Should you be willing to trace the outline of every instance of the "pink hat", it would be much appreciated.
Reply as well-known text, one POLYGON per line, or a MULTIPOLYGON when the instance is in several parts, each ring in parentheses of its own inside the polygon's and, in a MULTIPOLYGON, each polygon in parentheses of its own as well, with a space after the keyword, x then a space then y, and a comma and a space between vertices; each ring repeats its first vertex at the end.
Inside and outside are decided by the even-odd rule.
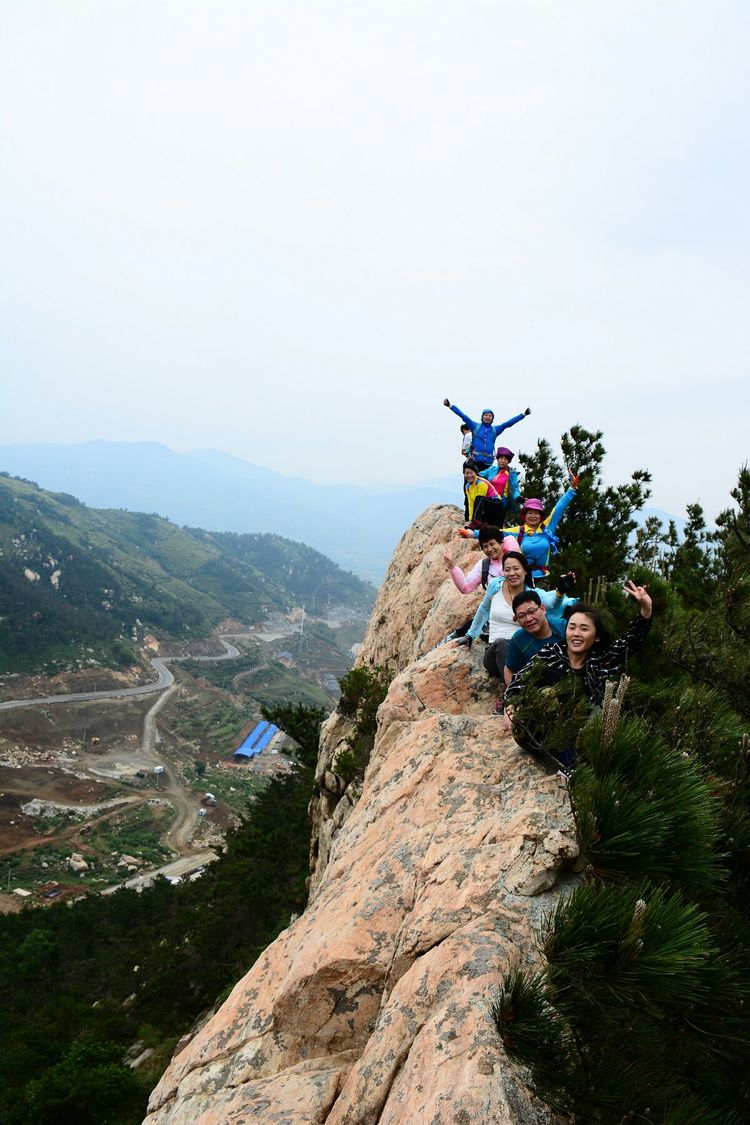
POLYGON ((537 498, 531 498, 522 502, 521 515, 528 510, 536 510, 544 513, 545 509, 541 500, 537 498))

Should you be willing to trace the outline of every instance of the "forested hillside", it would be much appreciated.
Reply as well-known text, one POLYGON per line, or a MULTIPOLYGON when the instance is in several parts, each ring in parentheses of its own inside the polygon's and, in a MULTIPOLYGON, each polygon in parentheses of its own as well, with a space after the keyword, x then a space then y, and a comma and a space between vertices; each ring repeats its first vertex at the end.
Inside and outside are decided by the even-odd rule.
POLYGON ((157 515, 88 508, 70 495, 43 491, 36 484, 4 475, 0 476, 0 671, 55 671, 84 658, 125 665, 132 660, 131 639, 154 629, 161 637, 205 636, 222 618, 233 617, 251 625, 270 613, 306 603, 319 612, 337 603, 367 610, 374 596, 373 588, 305 545, 270 534, 221 534, 180 527, 157 515))

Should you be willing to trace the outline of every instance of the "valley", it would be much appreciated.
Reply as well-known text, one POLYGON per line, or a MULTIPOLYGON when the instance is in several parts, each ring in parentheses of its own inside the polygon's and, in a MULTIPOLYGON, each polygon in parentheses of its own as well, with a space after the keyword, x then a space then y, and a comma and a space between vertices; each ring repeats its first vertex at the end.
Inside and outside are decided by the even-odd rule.
POLYGON ((15 910, 23 902, 40 905, 93 892, 110 893, 121 885, 143 887, 161 871, 170 881, 200 877, 201 869, 217 855, 226 834, 270 777, 290 769, 286 736, 278 732, 261 754, 247 761, 232 759, 232 752, 261 717, 260 705, 282 698, 331 708, 338 692, 336 680, 351 664, 352 648, 364 634, 366 614, 341 606, 325 610, 325 617, 308 617, 301 608, 271 615, 259 625, 226 618, 213 634, 201 639, 160 641, 149 633, 133 668, 115 670, 100 666, 49 676, 5 676, 0 689, 0 910, 15 910))

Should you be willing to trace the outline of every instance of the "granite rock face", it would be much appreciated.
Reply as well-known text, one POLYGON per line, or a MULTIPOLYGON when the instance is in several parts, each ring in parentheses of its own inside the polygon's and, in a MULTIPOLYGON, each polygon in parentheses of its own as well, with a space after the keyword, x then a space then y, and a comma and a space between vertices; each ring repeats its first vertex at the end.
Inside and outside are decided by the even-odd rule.
MULTIPOLYGON (((318 816, 319 829, 340 815, 321 850, 312 895, 306 911, 266 950, 219 1011, 175 1057, 152 1096, 148 1125, 238 1125, 242 1122, 433 1125, 553 1122, 553 1114, 529 1092, 524 1073, 508 1057, 488 1015, 493 991, 503 972, 515 964, 533 964, 537 956, 534 935, 544 912, 554 906, 562 878, 576 854, 575 832, 565 784, 521 753, 491 713, 495 690, 481 668, 481 653, 442 647, 414 659, 428 637, 451 621, 450 592, 443 590, 442 547, 456 522, 444 506, 425 513, 400 544, 393 561, 407 567, 412 533, 417 564, 407 571, 412 589, 409 617, 400 628, 396 613, 378 599, 387 621, 369 634, 361 659, 401 668, 379 710, 376 741, 359 800, 338 793, 329 818, 318 816), (424 614, 415 610, 418 589, 424 614)), ((327 723, 319 772, 337 790, 329 749, 348 735, 339 715, 327 723)), ((468 599, 459 596, 454 615, 465 618, 468 599)))

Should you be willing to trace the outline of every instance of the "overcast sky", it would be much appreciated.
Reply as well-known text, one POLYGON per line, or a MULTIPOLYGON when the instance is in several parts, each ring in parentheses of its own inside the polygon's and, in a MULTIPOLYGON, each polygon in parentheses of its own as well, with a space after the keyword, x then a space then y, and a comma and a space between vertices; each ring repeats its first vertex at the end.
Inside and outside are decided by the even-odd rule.
POLYGON ((531 405, 532 416, 505 436, 512 449, 531 449, 539 435, 554 441, 574 422, 605 431, 608 477, 617 482, 640 466, 653 472, 653 504, 677 513, 697 498, 712 516, 723 506, 748 451, 750 177, 748 71, 750 7, 745 0, 565 2, 322 0, 0 0, 0 278, 3 385, 0 442, 154 439, 180 451, 210 447, 321 482, 408 483, 444 475, 458 466, 458 421, 440 405, 446 395, 474 416, 489 405, 501 420, 531 405))

